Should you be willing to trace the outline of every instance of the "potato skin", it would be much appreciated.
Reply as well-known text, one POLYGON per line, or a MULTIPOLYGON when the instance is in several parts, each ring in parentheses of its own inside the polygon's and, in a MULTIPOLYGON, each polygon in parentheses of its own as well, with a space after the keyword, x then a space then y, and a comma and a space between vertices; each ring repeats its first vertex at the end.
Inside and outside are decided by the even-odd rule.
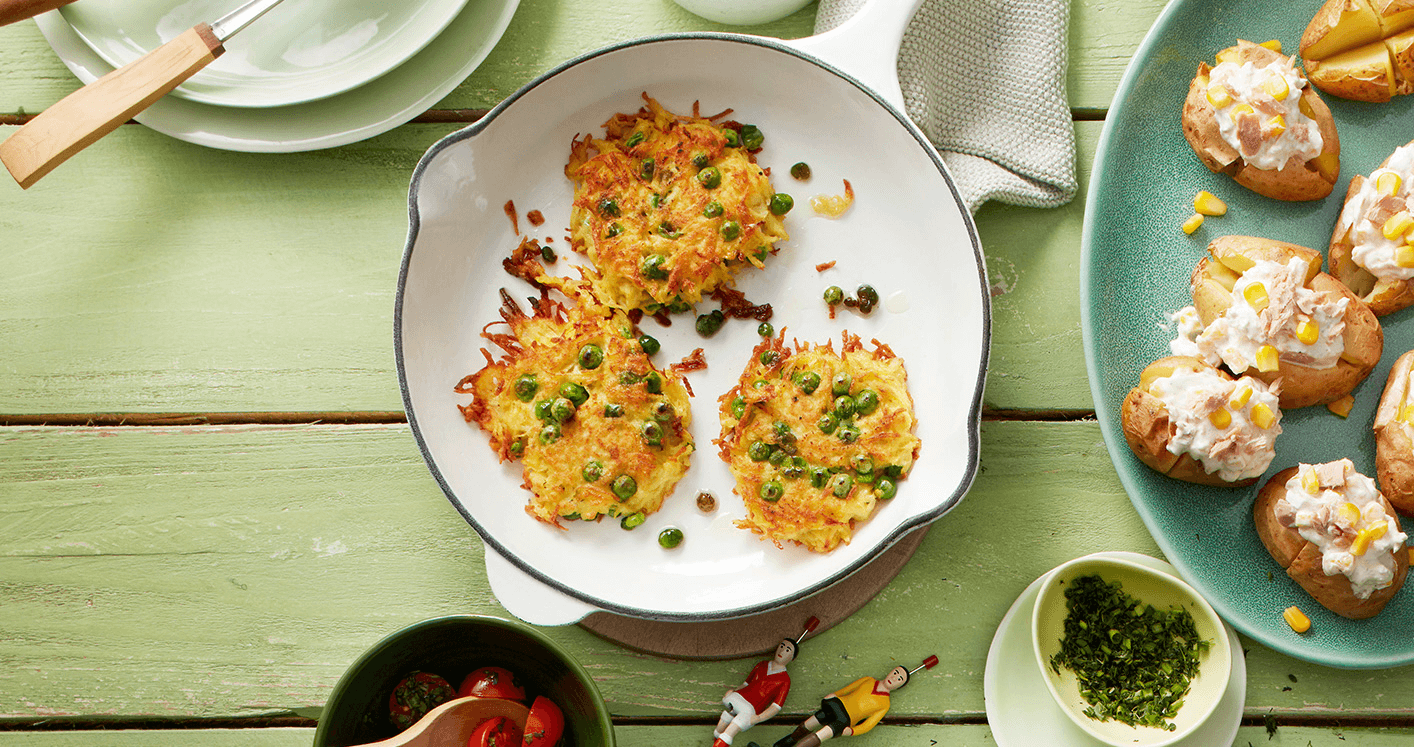
MULTIPOLYGON (((1321 554, 1317 547, 1303 538, 1296 529, 1282 526, 1275 516, 1275 504, 1284 496, 1286 482, 1297 474, 1298 468, 1292 467, 1278 472, 1259 491, 1254 505, 1253 514, 1257 533, 1268 553, 1286 573, 1320 604, 1338 615, 1351 619, 1365 619, 1378 614, 1403 585, 1408 570, 1409 560, 1407 551, 1394 551, 1395 569, 1394 580, 1388 587, 1375 591, 1366 599, 1360 599, 1354 593, 1348 578, 1341 574, 1328 576, 1323 572, 1321 554)), ((1383 499, 1386 511, 1393 515, 1393 510, 1388 501, 1383 499)))
POLYGON ((1188 482, 1219 487, 1243 487, 1256 484, 1258 477, 1231 482, 1224 480, 1216 473, 1208 473, 1200 461, 1187 454, 1175 455, 1166 449, 1175 432, 1175 428, 1162 401, 1146 389, 1143 382, 1150 378, 1160 378, 1175 370, 1203 371, 1210 369, 1226 380, 1234 380, 1226 371, 1212 367, 1200 359, 1187 356, 1168 356, 1152 362, 1141 375, 1141 382, 1128 393, 1121 406, 1121 427, 1128 445, 1141 462, 1158 472, 1172 478, 1188 482))
MULTIPOLYGON (((1252 369, 1244 373, 1270 384, 1281 379, 1280 406, 1285 410, 1332 402, 1348 394, 1374 370, 1383 351, 1383 332, 1378 320, 1368 306, 1346 286, 1326 273, 1308 271, 1308 286, 1317 291, 1338 293, 1349 299, 1343 336, 1345 351, 1334 367, 1319 370, 1282 361, 1276 371, 1260 372, 1252 369)), ((1213 261, 1232 262, 1232 255, 1284 263, 1297 256, 1309 263, 1319 263, 1320 254, 1307 247, 1254 237, 1226 236, 1214 240, 1208 248, 1212 258, 1201 259, 1192 277, 1191 285, 1194 304, 1205 326, 1222 315, 1231 303, 1231 293, 1214 277, 1220 271, 1212 267, 1213 261)))
POLYGON ((1377 478, 1381 491, 1397 511, 1406 516, 1414 516, 1414 428, 1397 418, 1411 370, 1414 366, 1414 350, 1400 356, 1393 365, 1379 403, 1373 425, 1376 447, 1377 478))
MULTIPOLYGON (((1338 218, 1329 246, 1329 260, 1332 274, 1368 305, 1376 316, 1384 316, 1414 305, 1414 281, 1379 279, 1353 261, 1353 244, 1347 240, 1348 234, 1341 229, 1338 218)), ((1360 191, 1367 180, 1363 175, 1357 175, 1351 179, 1344 202, 1349 203, 1360 191)), ((1390 159, 1386 158, 1378 168, 1387 168, 1390 159)))
MULTIPOLYGON (((1182 107, 1181 122, 1185 137, 1202 163, 1213 172, 1227 174, 1241 185, 1263 196, 1284 201, 1309 201, 1323 199, 1332 192, 1337 176, 1340 146, 1334 120, 1328 108, 1310 85, 1304 87, 1301 95, 1317 124, 1323 140, 1322 156, 1333 159, 1334 167, 1325 175, 1316 167, 1315 159, 1303 162, 1294 157, 1278 170, 1260 169, 1246 163, 1237 150, 1222 139, 1214 111, 1206 96, 1206 83, 1211 69, 1206 62, 1200 62, 1182 107)), ((1281 54, 1255 44, 1239 40, 1238 47, 1242 62, 1251 61, 1260 66, 1282 58, 1281 54)))

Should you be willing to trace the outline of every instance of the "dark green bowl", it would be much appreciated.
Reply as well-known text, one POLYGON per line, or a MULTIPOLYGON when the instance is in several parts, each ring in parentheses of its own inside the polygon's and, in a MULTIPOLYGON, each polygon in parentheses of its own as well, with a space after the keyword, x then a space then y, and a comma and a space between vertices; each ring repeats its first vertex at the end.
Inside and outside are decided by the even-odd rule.
POLYGON ((588 672, 557 644, 530 626, 502 619, 475 615, 460 615, 432 619, 414 624, 385 637, 353 663, 336 685, 317 725, 314 747, 346 747, 385 739, 398 733, 388 719, 388 704, 392 688, 406 675, 417 670, 439 674, 456 687, 468 672, 482 666, 500 666, 512 671, 531 699, 540 694, 552 699, 562 710, 567 721, 561 747, 613 747, 616 740, 605 703, 588 672))

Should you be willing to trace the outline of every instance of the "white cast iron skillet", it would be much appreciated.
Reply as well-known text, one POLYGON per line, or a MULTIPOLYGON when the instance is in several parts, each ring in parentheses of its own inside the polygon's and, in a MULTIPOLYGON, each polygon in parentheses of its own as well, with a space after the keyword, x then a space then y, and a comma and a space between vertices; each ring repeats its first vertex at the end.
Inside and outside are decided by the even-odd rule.
POLYGON ((961 500, 977 470, 979 418, 990 331, 988 285, 976 231, 937 152, 904 114, 894 66, 902 31, 921 0, 876 0, 845 25, 827 34, 792 42, 729 34, 676 34, 623 43, 573 59, 522 88, 479 121, 433 145, 417 166, 411 183, 409 235, 399 280, 395 324, 397 362, 408 419, 430 470, 451 501, 485 541, 492 587, 510 612, 539 624, 571 623, 594 609, 651 619, 702 620, 743 616, 799 600, 854 572, 909 531, 941 517, 961 500), (758 339, 755 322, 731 321, 710 341, 695 335, 692 315, 678 314, 666 330, 647 318, 642 328, 663 342, 655 361, 662 367, 703 346, 709 368, 687 375, 694 391, 692 431, 697 445, 691 468, 661 511, 631 532, 609 519, 557 529, 528 517, 519 463, 498 464, 483 434, 456 409, 471 399, 452 390, 457 381, 484 366, 482 327, 496 319, 501 287, 521 300, 536 293, 504 272, 500 262, 519 243, 502 205, 513 199, 523 230, 548 241, 561 255, 556 272, 570 272, 566 234, 573 188, 562 172, 573 136, 596 131, 616 112, 637 111, 645 91, 675 112, 735 110, 730 118, 758 125, 766 137, 759 162, 771 168, 775 187, 796 197, 785 224, 791 235, 765 271, 741 274, 736 286, 755 302, 773 304, 775 328, 802 340, 839 343, 841 329, 888 343, 906 364, 922 449, 913 472, 847 544, 826 555, 771 544, 731 524, 745 513, 716 449, 718 397, 733 385, 758 339), (884 301, 867 319, 845 309, 831 321, 820 294, 830 284, 852 290, 861 283, 873 284, 884 301), (852 209, 838 221, 813 215, 810 196, 841 193, 846 178, 858 196, 852 209), (668 525, 682 529, 687 539, 673 551, 658 547, 657 534, 668 525), (805 184, 791 179, 788 168, 801 160, 811 165, 815 176, 805 184), (703 514, 693 498, 704 489, 716 495, 718 510, 703 514), (548 220, 538 230, 525 224, 527 211, 540 209, 548 220), (858 71, 854 78, 821 59, 858 71), (815 265, 831 261, 837 266, 820 273, 815 265))

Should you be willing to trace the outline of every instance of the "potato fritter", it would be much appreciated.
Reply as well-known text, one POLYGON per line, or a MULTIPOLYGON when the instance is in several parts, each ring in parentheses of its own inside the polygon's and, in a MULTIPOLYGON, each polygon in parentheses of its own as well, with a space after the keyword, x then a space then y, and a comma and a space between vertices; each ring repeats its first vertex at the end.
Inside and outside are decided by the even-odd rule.
POLYGON ((672 114, 644 93, 647 105, 634 114, 621 113, 606 122, 604 139, 586 135, 574 141, 565 173, 576 185, 570 225, 572 248, 590 258, 598 271, 589 275, 596 295, 611 307, 626 309, 683 311, 722 284, 730 284, 736 272, 748 265, 763 268, 776 243, 788 238, 781 219, 794 203, 788 195, 776 194, 765 171, 755 163, 752 151, 760 146, 759 129, 731 122, 717 123, 714 118, 672 114))
POLYGON ((510 332, 492 332, 499 322, 488 324, 481 334, 505 352, 498 361, 484 348, 487 365, 458 384, 455 391, 475 395, 472 403, 460 408, 467 422, 478 424, 490 437, 490 446, 502 460, 521 460, 526 487, 534 494, 526 510, 537 519, 562 527, 561 520, 621 517, 624 528, 632 528, 660 507, 687 469, 695 446, 689 432, 690 412, 687 389, 679 372, 655 368, 644 348, 647 344, 624 313, 597 304, 582 282, 548 276, 532 256, 539 251, 529 240, 534 252, 518 251, 506 266, 540 286, 542 296, 531 300, 533 314, 527 315, 503 288, 501 315, 510 332), (548 297, 552 285, 577 302, 568 307, 548 297))
POLYGON ((827 552, 850 540, 855 522, 870 517, 878 501, 891 499, 915 462, 922 441, 913 435, 915 418, 903 363, 888 346, 874 340, 874 350, 866 350, 857 336, 844 331, 842 350, 836 354, 832 342, 813 346, 796 341, 793 349, 785 345, 783 329, 779 336, 765 339, 757 346, 738 384, 720 398, 722 431, 717 443, 736 480, 736 492, 742 497, 748 516, 736 525, 765 536, 779 545, 789 540, 816 552, 827 552))

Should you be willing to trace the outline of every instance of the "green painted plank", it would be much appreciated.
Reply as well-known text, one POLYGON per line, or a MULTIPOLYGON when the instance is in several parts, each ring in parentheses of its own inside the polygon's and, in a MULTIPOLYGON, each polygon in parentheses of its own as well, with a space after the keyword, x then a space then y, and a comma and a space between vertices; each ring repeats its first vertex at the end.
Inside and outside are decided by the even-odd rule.
MULTIPOLYGON (((434 486, 404 426, 185 427, 181 428, 0 428, 0 715, 0 719, 88 716, 229 717, 276 714, 322 706, 346 665, 384 634, 420 619, 462 611, 504 614, 485 583, 480 542, 434 486)), ((981 473, 969 497, 935 525, 911 562, 886 589, 854 616, 812 640, 793 670, 795 689, 787 713, 804 714, 818 696, 860 676, 936 652, 944 665, 919 677, 895 709, 898 716, 978 718, 983 710, 980 678, 996 624, 1022 589, 1046 570, 1072 557, 1109 548, 1158 553, 1116 481, 1095 423, 996 422, 984 427, 981 473)), ((750 661, 686 662, 627 652, 570 626, 548 631, 592 671, 616 716, 711 716, 723 690, 737 682, 750 661)), ((1250 645, 1248 714, 1369 716, 1414 715, 1414 682, 1404 670, 1357 672, 1320 669, 1250 645)))
MULTIPOLYGON (((0 298, 0 414, 139 412, 401 411, 392 348, 392 315, 398 265, 406 235, 406 189, 413 168, 425 149, 455 126, 410 125, 361 143, 314 153, 271 155, 230 153, 183 144, 139 127, 122 128, 26 192, 0 182, 0 262, 10 283, 0 298)), ((992 283, 997 287, 991 374, 985 404, 1002 409, 1091 409, 1079 339, 1078 257, 1083 198, 1055 211, 988 205, 978 217, 992 283)), ((1083 185, 1101 124, 1077 123, 1083 185)))
MULTIPOLYGON (((503 38, 477 71, 436 106, 440 108, 489 108, 525 83, 563 61, 609 43, 657 33, 705 30, 738 30, 786 39, 808 35, 814 27, 814 3, 784 20, 755 27, 727 27, 695 17, 666 0, 628 0, 607 5, 586 0, 524 0, 503 38)), ((1126 0, 1118 3, 1101 0, 1074 0, 1071 16, 1068 83, 1071 106, 1082 111, 1106 109, 1130 56, 1164 4, 1163 0, 1126 0)), ((0 113, 37 112, 77 88, 77 81, 47 45, 35 24, 27 22, 0 28, 0 113)))

